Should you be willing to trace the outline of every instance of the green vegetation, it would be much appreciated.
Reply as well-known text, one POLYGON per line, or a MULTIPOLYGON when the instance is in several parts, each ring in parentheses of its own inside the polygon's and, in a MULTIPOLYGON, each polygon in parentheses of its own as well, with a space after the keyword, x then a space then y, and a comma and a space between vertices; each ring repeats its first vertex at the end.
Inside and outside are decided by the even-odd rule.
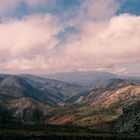
MULTIPOLYGON (((66 124, 68 125, 55 125, 45 124, 44 121, 44 117, 41 111, 37 109, 34 110, 32 115, 33 117, 33 122, 29 124, 29 123, 26 124, 23 122, 14 118, 13 114, 11 110, 2 110, 0 116, 0 139, 8 140, 8 139, 12 140, 16 140, 20 139, 23 140, 28 138, 29 139, 36 140, 38 137, 51 140, 60 140, 66 139, 75 140, 88 140, 101 138, 102 140, 107 139, 109 138, 110 140, 116 138, 116 137, 120 139, 121 140, 124 136, 124 140, 128 140, 125 138, 129 136, 117 134, 117 136, 113 134, 112 133, 109 129, 109 124, 103 124, 108 120, 112 120, 112 116, 116 116, 116 112, 112 110, 101 110, 97 108, 85 107, 86 108, 82 108, 82 112, 81 110, 75 112, 75 110, 70 108, 69 109, 61 108, 58 109, 53 112, 59 115, 59 117, 64 115, 66 114, 70 114, 74 113, 81 118, 79 123, 82 125, 83 123, 83 127, 81 126, 75 126, 69 123, 66 124), (100 125, 95 125, 97 124, 95 122, 100 122, 104 122, 100 125), (84 123, 87 124, 91 124, 93 125, 89 126, 85 126, 84 123), (94 122, 94 124, 91 123, 94 122)), ((138 135, 134 135, 131 140, 135 139, 133 140, 140 138, 140 136, 138 135)))
POLYGON ((118 117, 118 112, 117 114, 115 110, 106 109, 96 108, 89 106, 91 107, 85 107, 80 110, 75 116, 76 116, 76 120, 80 120, 80 123, 83 125, 89 124, 91 125, 102 122, 107 122, 113 120, 113 119, 118 117))
POLYGON ((139 139, 140 137, 139 135, 134 135, 116 134, 96 132, 96 134, 93 130, 93 129, 86 127, 71 126, 59 125, 39 125, 35 124, 30 125, 24 124, 8 125, 8 124, 6 125, 1 125, 0 128, 0 139, 8 140, 29 139, 34 140, 41 138, 44 140, 44 139, 55 140, 61 140, 65 139, 76 140, 92 140, 94 137, 94 140, 99 139, 103 140, 110 139, 110 140, 116 138, 116 140, 118 139, 123 140, 127 140, 128 138, 134 140, 139 139))

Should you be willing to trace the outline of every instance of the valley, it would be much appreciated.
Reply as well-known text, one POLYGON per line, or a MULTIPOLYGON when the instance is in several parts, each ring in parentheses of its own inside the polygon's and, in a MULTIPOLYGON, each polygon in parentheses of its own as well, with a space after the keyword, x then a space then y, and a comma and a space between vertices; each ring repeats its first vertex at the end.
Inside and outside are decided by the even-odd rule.
MULTIPOLYGON (((67 129, 71 132, 75 127, 79 127, 80 130, 85 128, 84 132, 85 130, 91 133, 125 133, 129 132, 139 134, 140 130, 140 111, 139 113, 140 107, 139 105, 140 101, 140 85, 138 81, 128 79, 130 78, 115 77, 110 78, 110 76, 103 80, 91 86, 83 85, 61 81, 54 79, 49 79, 45 77, 30 75, 6 75, 0 74, 0 119, 1 129, 6 126, 10 124, 17 126, 20 124, 22 125, 33 126, 39 125, 39 130, 41 127, 54 126, 62 126, 71 127, 71 129, 67 129)), ((7 129, 11 129, 9 126, 7 129)))

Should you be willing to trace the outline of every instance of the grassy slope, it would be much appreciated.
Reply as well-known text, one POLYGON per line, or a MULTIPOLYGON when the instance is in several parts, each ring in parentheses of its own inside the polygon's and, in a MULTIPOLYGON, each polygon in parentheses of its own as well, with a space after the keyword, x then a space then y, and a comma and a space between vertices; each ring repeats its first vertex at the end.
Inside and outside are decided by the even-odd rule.
POLYGON ((105 109, 95 108, 90 106, 86 106, 86 107, 65 108, 57 109, 50 113, 49 120, 51 120, 47 123, 54 124, 60 124, 58 125, 70 124, 82 126, 92 126, 96 125, 100 123, 104 123, 112 121, 118 118, 119 114, 114 110, 108 109, 110 110, 105 109))

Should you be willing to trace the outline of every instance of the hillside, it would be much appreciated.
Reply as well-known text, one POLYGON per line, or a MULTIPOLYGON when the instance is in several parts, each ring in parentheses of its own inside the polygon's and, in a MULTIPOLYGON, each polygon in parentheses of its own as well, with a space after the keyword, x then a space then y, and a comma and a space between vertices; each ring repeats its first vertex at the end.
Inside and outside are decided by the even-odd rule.
POLYGON ((136 102, 140 100, 140 86, 135 84, 130 81, 121 79, 110 79, 110 80, 104 83, 99 84, 97 87, 91 90, 77 95, 72 97, 73 98, 75 99, 73 103, 75 107, 73 109, 69 109, 69 111, 64 109, 63 109, 62 113, 59 109, 59 115, 54 115, 55 117, 49 122, 53 123, 58 124, 62 123, 63 124, 67 123, 79 125, 84 125, 82 126, 88 125, 90 126, 100 124, 108 123, 112 121, 114 121, 123 113, 123 109, 131 104, 136 102))
POLYGON ((11 110, 17 118, 19 118, 22 120, 27 121, 31 121, 33 117, 32 115, 34 111, 34 110, 38 109, 39 110, 45 115, 52 111, 58 106, 66 104, 65 101, 67 99, 73 95, 77 94, 83 90, 84 90, 84 88, 80 86, 72 84, 68 84, 63 82, 44 78, 39 77, 31 75, 0 75, 0 108, 4 108, 4 110, 11 110))
POLYGON ((95 86, 102 81, 105 81, 112 78, 117 78, 118 76, 112 73, 105 72, 91 71, 83 72, 85 71, 81 72, 83 71, 79 71, 75 72, 68 72, 60 73, 45 75, 45 77, 52 79, 63 81, 69 83, 78 84, 80 85, 92 87, 95 86))
POLYGON ((137 102, 132 104, 123 109, 123 114, 117 119, 114 130, 118 132, 122 132, 137 133, 135 132, 140 133, 140 101, 137 102))
MULTIPOLYGON (((118 121, 118 124, 120 124, 118 120, 122 116, 124 112, 124 108, 129 108, 130 105, 137 103, 140 99, 140 84, 125 78, 124 79, 120 78, 113 78, 99 82, 97 85, 92 87, 66 83, 61 81, 44 78, 32 75, 0 75, 0 115, 5 110, 9 110, 17 120, 21 120, 23 122, 33 122, 36 113, 42 115, 42 120, 46 123, 57 125, 70 125, 87 126, 94 127, 97 131, 97 127, 100 126, 98 129, 101 130, 108 130, 108 126, 113 122, 118 121)), ((123 123, 121 127, 124 127, 123 123)), ((131 116, 127 118, 131 118, 131 116)))

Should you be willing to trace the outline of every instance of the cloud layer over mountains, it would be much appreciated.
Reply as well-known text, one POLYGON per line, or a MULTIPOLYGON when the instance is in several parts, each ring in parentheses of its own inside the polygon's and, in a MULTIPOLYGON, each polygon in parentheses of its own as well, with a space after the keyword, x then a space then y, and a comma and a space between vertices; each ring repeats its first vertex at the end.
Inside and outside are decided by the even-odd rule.
MULTIPOLYGON (((119 15, 116 14, 117 10, 119 9, 120 3, 112 0, 85 0, 78 7, 75 11, 74 15, 67 20, 62 21, 62 17, 55 15, 51 13, 36 13, 24 16, 20 18, 10 17, 1 17, 0 28, 0 66, 2 72, 29 73, 48 73, 64 71, 83 70, 103 70, 112 72, 119 73, 129 74, 129 69, 122 64, 134 64, 140 62, 140 38, 139 40, 140 32, 140 16, 137 16, 126 13, 119 15), (67 28, 69 28, 71 27, 76 31, 73 33, 65 34, 67 28), (58 37, 62 33, 64 33, 65 38, 58 37)), ((17 0, 11 1, 7 0, 5 1, 1 1, 0 4, 1 13, 6 12, 15 8, 21 1, 17 0)), ((26 0, 25 3, 29 6, 36 6, 48 4, 48 0, 37 1, 39 0, 26 0)), ((70 9, 67 14, 65 13, 61 15, 65 17, 74 12, 70 9)))

